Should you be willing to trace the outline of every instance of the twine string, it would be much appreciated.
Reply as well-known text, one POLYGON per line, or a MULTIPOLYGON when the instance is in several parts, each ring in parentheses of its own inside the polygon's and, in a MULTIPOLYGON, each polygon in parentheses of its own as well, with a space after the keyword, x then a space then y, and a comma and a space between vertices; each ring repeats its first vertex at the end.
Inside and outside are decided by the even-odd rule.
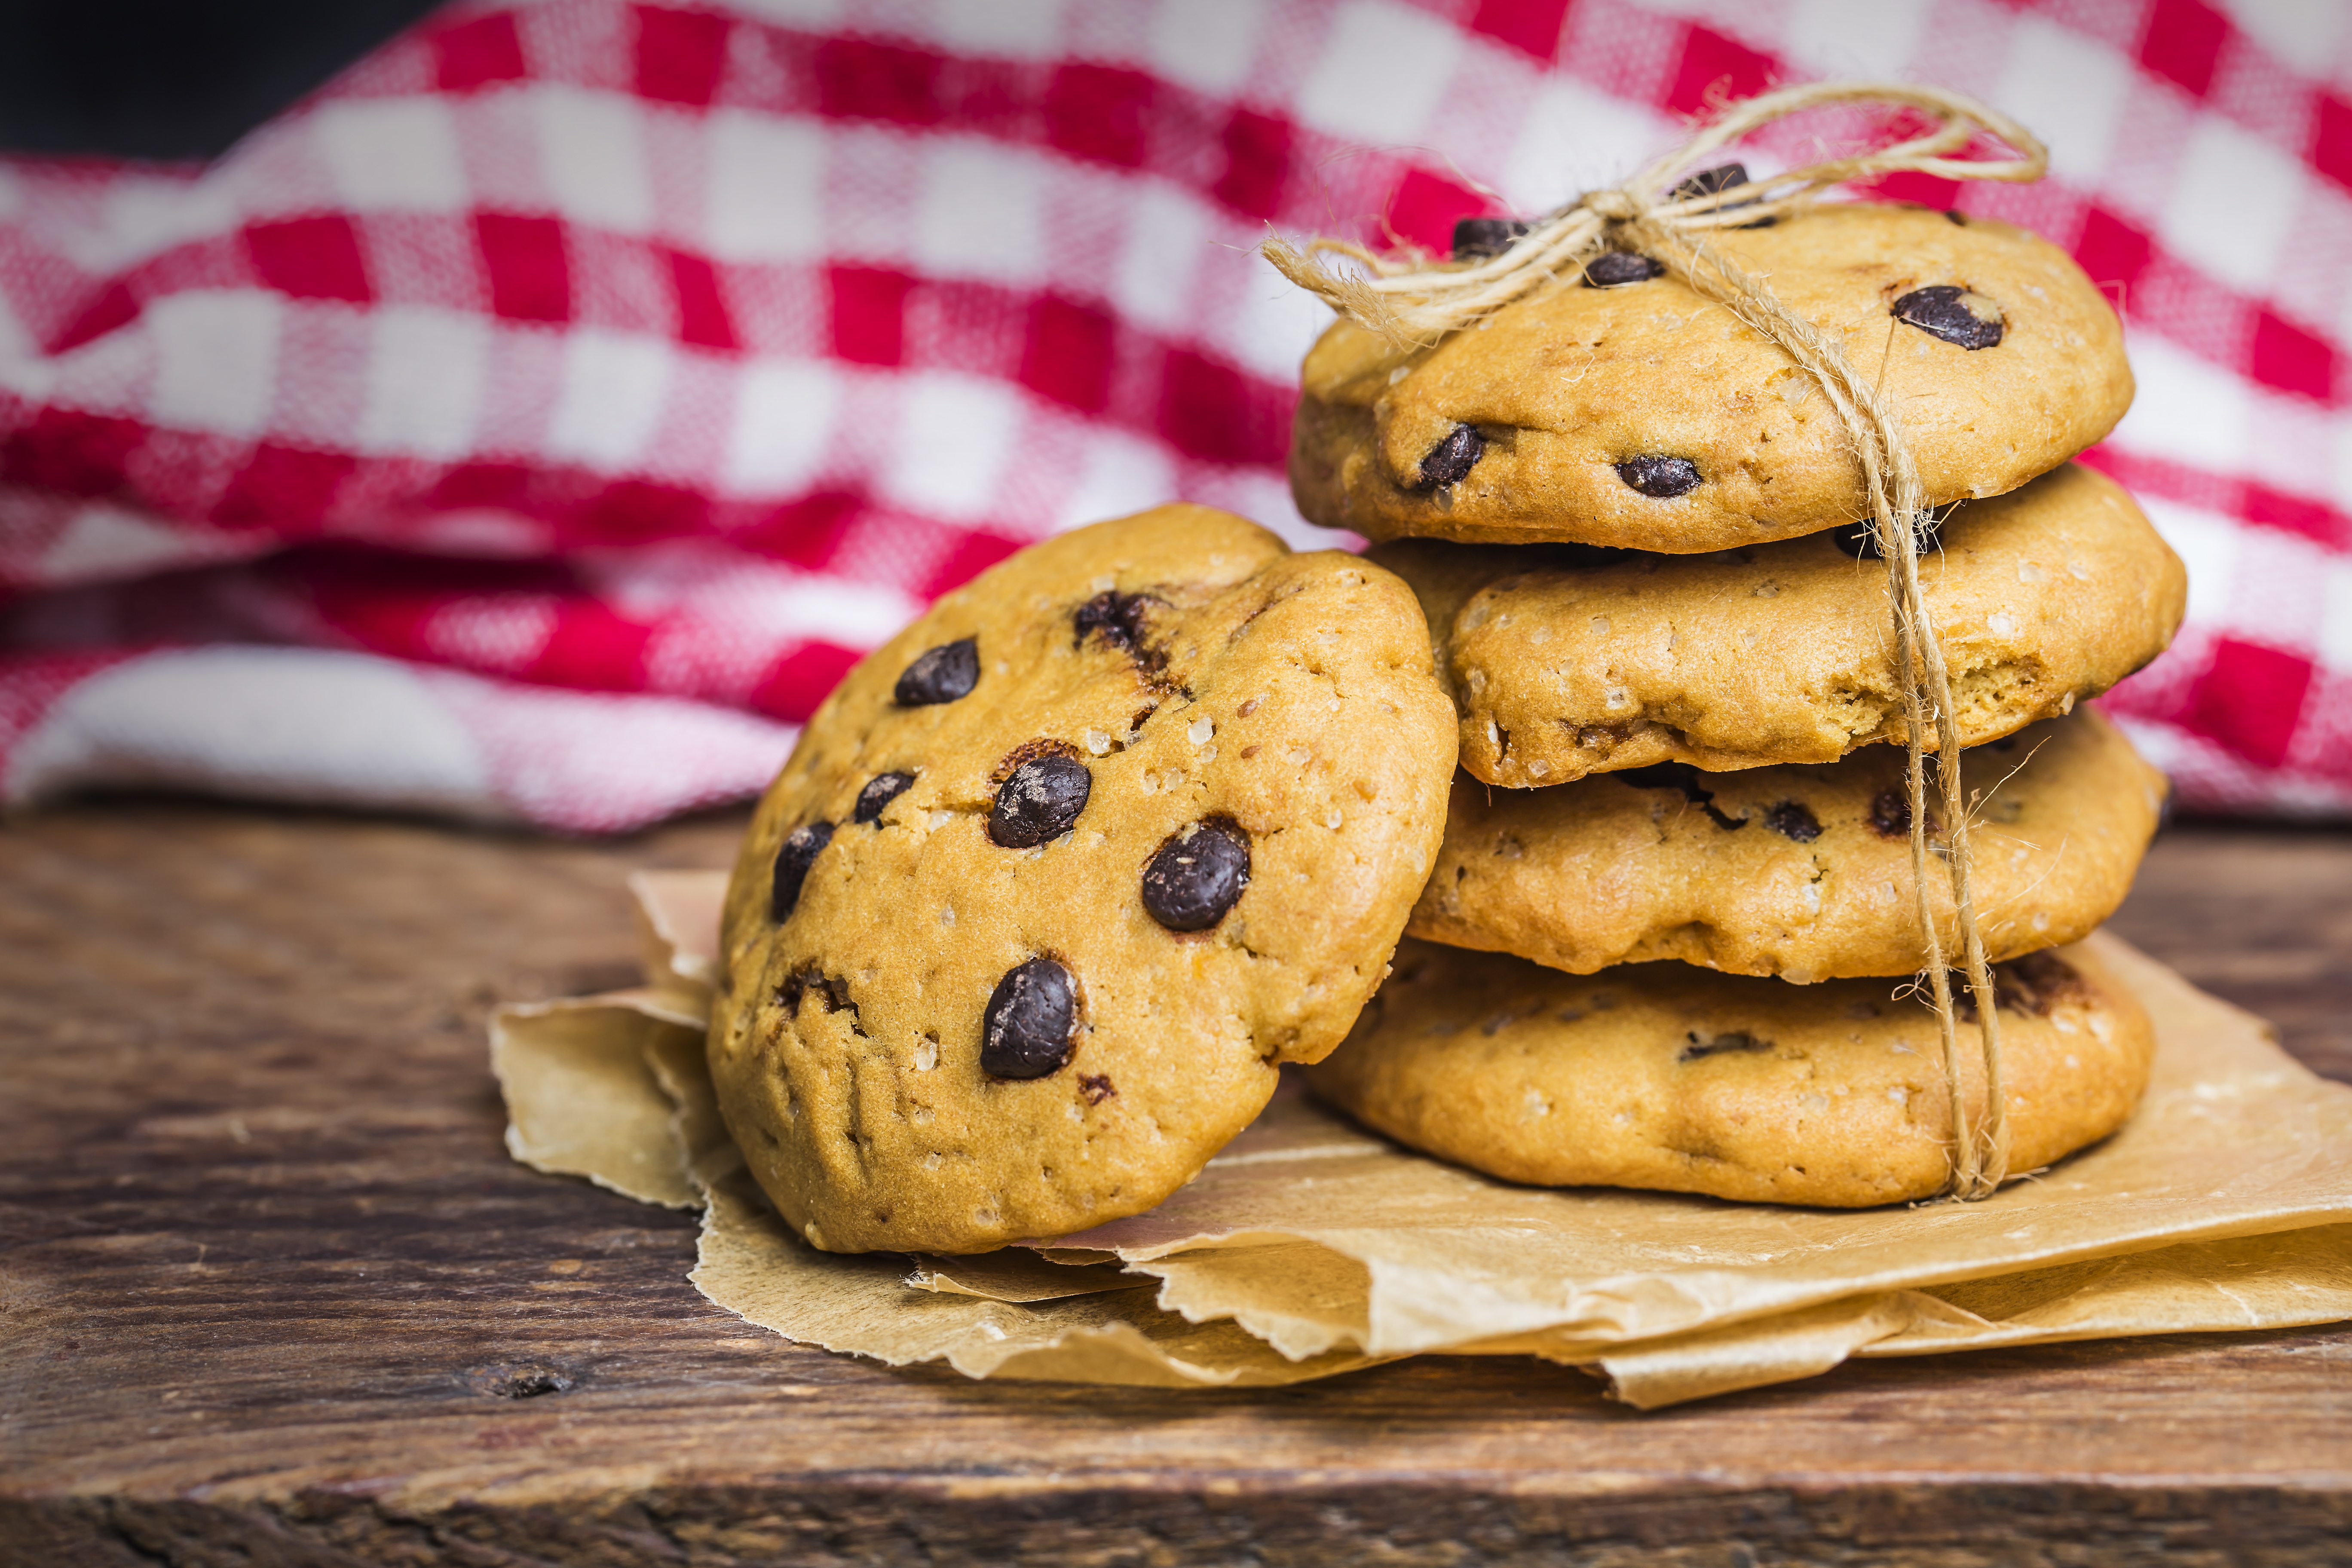
POLYGON ((1830 405, 1857 459, 1894 605, 1895 658, 1906 705, 1910 850, 1927 978, 1938 1023, 1950 1117, 1949 1194, 1969 1201, 1990 1195, 2006 1178, 2009 1150, 1995 989, 1972 897, 1969 803, 1963 790, 1958 720, 1949 673, 1920 584, 1919 541, 1931 522, 1918 473, 1893 406, 1821 330, 1787 309, 1765 283, 1706 243, 1710 232, 1797 213, 1843 183, 1910 171, 1954 180, 2034 181, 2046 171, 2046 151, 2025 128, 1962 95, 1922 85, 1853 82, 1799 85, 1747 100, 1621 185, 1590 193, 1538 220, 1497 257, 1462 267, 1412 253, 1385 257, 1341 240, 1315 239, 1305 251, 1271 237, 1262 249, 1278 271, 1402 350, 1426 347, 1533 292, 1563 286, 1604 247, 1635 250, 1777 344, 1810 375, 1830 405), (1911 110, 1927 117, 1925 130, 1891 144, 1716 191, 1686 193, 1676 187, 1720 148, 1778 119, 1824 105, 1870 103, 1911 110), (1987 1099, 1980 1121, 1969 1114, 1948 952, 1930 891, 1933 863, 1940 857, 1948 874, 1963 969, 1974 1001, 1987 1099), (1989 135, 2018 151, 2014 158, 1961 159, 1952 156, 1989 135), (1938 854, 1926 762, 1932 735, 1944 836, 1938 854), (1318 254, 1348 255, 1364 269, 1360 276, 1333 272, 1318 263, 1318 254))

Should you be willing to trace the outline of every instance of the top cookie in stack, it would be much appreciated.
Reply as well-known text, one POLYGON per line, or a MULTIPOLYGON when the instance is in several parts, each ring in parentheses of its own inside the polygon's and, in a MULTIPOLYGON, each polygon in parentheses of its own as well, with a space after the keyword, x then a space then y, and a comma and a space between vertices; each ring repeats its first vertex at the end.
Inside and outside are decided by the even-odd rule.
MULTIPOLYGON (((1765 335, 1637 255, 1608 253, 1589 264, 1580 280, 1504 309, 1429 348, 1405 351, 1344 320, 1307 357, 1290 467, 1295 499, 1307 519, 1379 540, 1409 536, 1502 543, 1565 541, 1681 555, 1812 534, 1869 514, 1845 432, 1809 375, 1765 335)), ((1859 205, 1812 208, 1762 227, 1717 232, 1710 247, 1757 277, 1892 393, 1931 505, 2010 492, 2104 437, 2127 407, 2134 389, 2113 310, 2069 256, 2036 236, 2004 224, 1915 207, 1859 205)), ((1732 164, 1691 181, 1713 190, 1745 180, 1732 164)))
MULTIPOLYGON (((1315 1079, 1328 1097, 1402 1141, 1519 1181, 1645 1186, 1783 1202, 1856 1205, 1929 1195, 1948 1178, 1951 1114, 1934 1012, 1893 993, 1927 962, 1911 868, 1905 684, 1894 663, 1891 595, 1847 431, 1807 373, 1763 332, 1638 255, 1619 251, 1429 347, 1406 351, 1343 321, 1308 355, 1290 470, 1305 514, 1386 541, 1370 553, 1414 586, 1460 720, 1462 765, 1441 853, 1390 986, 1315 1079)), ((1894 406, 1937 521, 1919 552, 1923 594, 1949 670, 1962 745, 1997 747, 1972 772, 1979 925, 1998 971, 2013 1168, 2044 1163, 2114 1130, 2138 1097, 2153 1037, 2137 1005, 2072 943, 2120 903, 2158 819, 2165 785, 2110 725, 2075 708, 2164 649, 2186 601, 2183 569, 2120 487, 2067 460, 2114 426, 2132 395, 2117 321, 2097 290, 2063 251, 2011 226, 1913 207, 1857 205, 1809 208, 1707 241, 1824 334, 1894 406)), ((1947 954, 1958 938, 1948 889, 1930 887, 1947 954)), ((1719 190, 1745 179, 1736 165, 1696 177, 1719 190)), ((1457 254, 1493 237, 1474 222, 1457 235, 1457 254)), ((1962 1079, 1982 1110, 1981 1070, 1962 1079)))

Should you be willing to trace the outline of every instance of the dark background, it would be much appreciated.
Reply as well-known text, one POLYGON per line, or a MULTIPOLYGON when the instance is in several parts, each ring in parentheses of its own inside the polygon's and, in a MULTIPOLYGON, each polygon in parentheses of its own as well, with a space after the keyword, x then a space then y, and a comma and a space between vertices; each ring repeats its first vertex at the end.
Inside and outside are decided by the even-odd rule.
POLYGON ((0 0, 0 150, 52 153, 93 153, 160 160, 207 159, 436 6, 438 0, 0 0))

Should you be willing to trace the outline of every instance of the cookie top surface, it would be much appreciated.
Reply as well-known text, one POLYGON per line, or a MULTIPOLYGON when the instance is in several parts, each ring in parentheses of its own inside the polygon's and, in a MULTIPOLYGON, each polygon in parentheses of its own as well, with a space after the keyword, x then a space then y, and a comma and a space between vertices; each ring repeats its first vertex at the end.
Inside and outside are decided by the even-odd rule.
MULTIPOLYGON (((1667 958, 1744 975, 1773 975, 1801 984, 1843 977, 1911 975, 1925 964, 1911 865, 1906 754, 1891 746, 1857 752, 1837 763, 1705 774, 1678 763, 1596 776, 1554 788, 1503 792, 1458 777, 1437 865, 1410 921, 1410 934, 1455 945, 1507 952, 1576 973, 1667 958)), ((2034 726, 1968 753, 1972 790, 1982 797, 1972 838, 1975 897, 1989 955, 1997 961, 2084 939, 2120 905, 2158 821, 2167 783, 2105 718, 2088 710, 2034 726)), ((1959 940, 1947 882, 1929 878, 1948 954, 1959 940)))
MULTIPOLYGON (((1675 280, 1656 276, 1606 288, 1577 280, 1513 305, 1423 351, 1398 351, 1351 321, 1333 325, 1307 357, 1289 469, 1298 507, 1309 520, 1381 539, 1412 536, 1492 542, 1570 541, 1674 553, 1706 552, 1815 532, 1867 513, 1861 477, 1843 426, 1807 374, 1763 334, 1675 280)), ((1856 367, 1875 367, 1933 504, 2009 491, 2103 437, 2129 405, 2133 385, 2114 310, 2067 254, 2031 233, 1998 222, 1883 204, 1823 206, 1761 229, 1719 231, 1707 243, 1770 286, 1787 308, 1822 329, 1856 367)))
POLYGON ((714 1017, 710 1059, 723 1110, 754 1173, 796 1230, 827 1249, 983 1250, 1018 1238, 1062 1234, 1147 1208, 1192 1176, 1265 1101, 1282 1060, 1315 1060, 1338 1043, 1379 978, 1435 851, 1454 731, 1411 591, 1389 573, 1341 552, 1295 553, 1255 524, 1203 507, 1172 506, 1064 535, 1027 550, 952 595, 859 666, 821 709, 753 817, 730 886, 723 927, 726 986, 714 1017))
MULTIPOLYGON (((1370 552, 1414 584, 1429 616, 1441 671, 1460 710, 1462 764, 1482 781, 1515 788, 1557 784, 1593 773, 1680 761, 1714 773, 1778 763, 1830 762, 1857 747, 1906 740, 1905 705, 1890 654, 1891 608, 1884 563, 1853 554, 1834 532, 1700 557, 1641 555, 1596 565, 1576 547, 1475 546, 1400 541, 1370 552)), ((1953 680, 1963 744, 1977 745, 2069 709, 2147 663, 2168 646, 2186 606, 2186 571, 2123 489, 2095 470, 2070 464, 2014 492, 1953 509, 1921 560, 1922 582, 1953 680)))
MULTIPOLYGON (((1704 1194, 1738 1200, 1849 1207, 1927 1197, 1946 1182, 1949 1108, 1935 1015, 1884 981, 1847 980, 1801 987, 1671 964, 1643 964, 1578 978, 1504 955, 1475 952, 1408 940, 1397 952, 1394 975, 1346 1043, 1308 1076, 1317 1092, 1378 1131, 1418 1149, 1509 1180, 1545 1185, 1606 1185, 1704 1194)), ((2146 1013, 2084 947, 2042 952, 1999 966, 2003 1074, 2013 1171, 2028 1170, 2076 1150, 2118 1128, 2144 1090, 2155 1041, 2146 1013)), ((1971 1028, 1963 1027, 1964 1091, 1980 1110, 1984 1087, 1971 1028)))

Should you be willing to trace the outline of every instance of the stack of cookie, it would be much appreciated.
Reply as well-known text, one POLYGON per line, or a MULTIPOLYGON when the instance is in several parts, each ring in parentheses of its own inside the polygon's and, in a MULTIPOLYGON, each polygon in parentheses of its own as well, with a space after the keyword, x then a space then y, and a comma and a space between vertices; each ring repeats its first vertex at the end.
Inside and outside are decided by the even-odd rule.
MULTIPOLYGON (((1627 1185, 1814 1205, 1869 1205, 1931 1194, 1948 1179, 1950 1107, 1936 1016, 1904 987, 1923 966, 1890 596, 1844 429, 1808 376, 1765 336, 1635 254, 1607 254, 1570 284, 1529 297, 1425 350, 1403 351, 1344 321, 1307 358, 1291 474, 1305 515, 1385 541, 1370 553, 1416 590, 1460 721, 1460 765, 1440 855, 1387 986, 1314 1080, 1327 1097, 1405 1142, 1517 1181, 1627 1185)), ((2116 319, 2067 256, 2023 230, 1928 209, 1860 205, 1819 208, 1711 242, 1877 376, 1939 516, 1920 570, 1954 691, 1974 807, 1975 906, 1998 979, 2012 1170, 2039 1165, 2112 1131, 2138 1098, 2152 1046, 2147 1019, 2075 943, 2120 903, 2158 818, 2166 785, 2105 720, 2075 706, 2156 657, 2176 628, 2186 595, 2182 566, 2117 485, 2068 459, 2110 429, 2131 396, 2116 319)), ((1957 938, 1947 879, 1930 874, 1949 952, 1957 938)))

